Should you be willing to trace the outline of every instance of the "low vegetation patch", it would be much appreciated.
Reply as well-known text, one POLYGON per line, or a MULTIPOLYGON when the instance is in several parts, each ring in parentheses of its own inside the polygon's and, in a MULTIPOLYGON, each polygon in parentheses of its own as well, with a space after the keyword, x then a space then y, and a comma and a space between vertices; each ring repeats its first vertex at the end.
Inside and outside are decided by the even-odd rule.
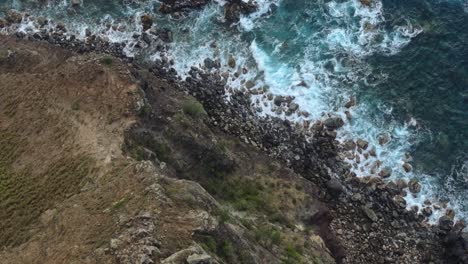
POLYGON ((206 115, 206 112, 202 104, 196 100, 194 99, 190 99, 186 101, 185 101, 182 106, 183 111, 185 114, 195 118, 198 118, 203 116, 206 115))

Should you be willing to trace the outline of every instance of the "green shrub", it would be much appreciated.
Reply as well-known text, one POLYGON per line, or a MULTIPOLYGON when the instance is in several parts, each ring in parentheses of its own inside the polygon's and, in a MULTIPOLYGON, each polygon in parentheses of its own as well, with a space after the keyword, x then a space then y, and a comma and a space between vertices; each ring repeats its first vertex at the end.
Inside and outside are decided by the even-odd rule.
POLYGON ((184 113, 195 118, 202 117, 200 116, 206 115, 206 112, 202 104, 196 100, 194 99, 190 99, 185 102, 184 103, 182 107, 184 113))
POLYGON ((255 230, 255 239, 261 243, 265 246, 270 247, 273 245, 279 245, 281 242, 281 234, 279 231, 272 227, 260 227, 259 229, 255 230))
POLYGON ((113 58, 111 57, 107 57, 109 56, 101 58, 100 62, 105 65, 109 66, 113 64, 113 58))

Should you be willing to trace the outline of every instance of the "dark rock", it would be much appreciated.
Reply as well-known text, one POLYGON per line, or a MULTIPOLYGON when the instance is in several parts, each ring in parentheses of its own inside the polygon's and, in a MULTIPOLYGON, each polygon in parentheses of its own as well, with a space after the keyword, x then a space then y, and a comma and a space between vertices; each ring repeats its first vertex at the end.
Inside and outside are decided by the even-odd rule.
POLYGON ((10 10, 8 11, 7 12, 5 18, 9 23, 21 23, 22 21, 22 14, 19 12, 15 10, 10 10))
POLYGON ((143 28, 143 31, 145 31, 151 28, 153 24, 153 18, 148 14, 144 14, 139 18, 141 19, 141 23, 143 28))
POLYGON ((408 173, 412 171, 412 167, 409 163, 405 162, 403 165, 403 167, 405 171, 406 172, 408 173))
POLYGON ((299 105, 295 103, 291 103, 289 106, 289 110, 292 112, 294 112, 298 110, 299 106, 299 105))
POLYGON ((376 222, 378 221, 378 218, 376 214, 373 210, 366 206, 362 206, 361 208, 364 213, 371 221, 376 222))
POLYGON ((236 62, 235 58, 231 55, 230 54, 228 61, 228 66, 231 68, 235 68, 236 66, 236 62))
POLYGON ((380 171, 379 176, 381 176, 382 178, 386 178, 390 177, 392 172, 390 168, 384 168, 380 171))
POLYGON ((344 124, 344 122, 342 118, 340 117, 332 117, 323 121, 323 123, 327 129, 334 130, 339 128, 343 126, 344 124))
POLYGON ((361 149, 366 150, 368 146, 369 142, 368 144, 368 141, 362 139, 358 139, 356 142, 357 146, 361 149))
POLYGON ((433 212, 432 213, 432 208, 430 207, 424 207, 422 210, 423 215, 425 215, 427 217, 431 216, 433 212))
POLYGON ((412 179, 408 184, 410 192, 415 193, 415 194, 420 192, 421 190, 421 186, 417 179, 412 179))
POLYGON ((241 14, 249 14, 255 12, 257 9, 257 5, 251 0, 247 2, 245 2, 241 0, 229 0, 227 4, 225 5, 224 16, 227 23, 230 24, 236 23, 239 21, 241 14))
POLYGON ((329 180, 326 185, 328 189, 333 195, 337 196, 343 192, 343 186, 340 181, 334 178, 333 178, 329 180))
POLYGON ((445 215, 439 218, 439 226, 442 230, 446 230, 447 231, 451 230, 454 224, 453 220, 449 217, 445 215))
POLYGON ((193 9, 198 9, 204 6, 209 3, 209 0, 162 0, 162 4, 160 7, 159 11, 166 14, 171 13, 175 13, 181 11, 185 11, 193 9))
POLYGON ((2 18, 0 18, 0 28, 3 28, 8 26, 8 24, 7 20, 6 20, 2 18))
POLYGON ((350 99, 345 105, 346 108, 350 108, 356 105, 356 99, 354 96, 350 98, 350 99))

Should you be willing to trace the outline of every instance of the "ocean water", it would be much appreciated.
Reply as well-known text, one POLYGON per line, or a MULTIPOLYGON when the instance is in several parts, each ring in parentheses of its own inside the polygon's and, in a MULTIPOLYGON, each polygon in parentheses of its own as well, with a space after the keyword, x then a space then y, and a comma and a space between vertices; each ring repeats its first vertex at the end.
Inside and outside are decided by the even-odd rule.
MULTIPOLYGON (((245 83, 250 80, 256 85, 251 89, 267 89, 271 94, 295 96, 294 102, 310 116, 280 112, 262 95, 253 95, 252 106, 259 110, 259 115, 273 115, 297 121, 323 119, 330 115, 342 116, 347 122, 337 135, 340 141, 361 138, 367 140, 376 157, 360 154, 360 162, 348 160, 357 176, 375 175, 374 164, 378 161, 393 171, 390 179, 403 178, 409 180, 415 178, 421 182, 423 190, 417 195, 407 195, 408 207, 422 204, 427 198, 436 203, 446 203, 457 212, 457 217, 468 221, 468 101, 468 0, 373 0, 370 7, 362 5, 359 0, 258 0, 258 12, 242 17, 238 24, 228 26, 223 20, 223 0, 216 0, 202 10, 197 10, 178 19, 156 12, 160 4, 156 1, 137 1, 85 0, 80 10, 70 11, 68 1, 57 1, 41 8, 35 1, 0 0, 0 8, 14 8, 26 11, 36 16, 42 15, 66 24, 70 32, 84 38, 86 28, 114 42, 125 42, 127 55, 149 60, 172 59, 179 75, 184 78, 192 66, 201 66, 206 58, 218 59, 223 67, 211 70, 230 73, 226 89, 245 89, 245 83), (142 31, 138 18, 144 13, 150 13, 155 17, 155 26, 170 29, 174 34, 168 50, 161 52, 150 46, 139 49, 134 48, 136 41, 132 36, 142 31), (353 96, 357 98, 358 105, 349 110, 352 118, 347 120, 344 105, 353 96), (414 169, 406 173, 401 165, 408 161, 414 169), (230 56, 236 59, 236 68, 230 68, 227 64, 230 56), (378 140, 383 136, 391 139, 383 147, 378 140), (108 24, 115 25, 118 30, 107 28, 108 24)), ((25 20, 18 31, 35 31, 34 24, 25 20)), ((431 221, 435 221, 445 210, 435 210, 431 221)))

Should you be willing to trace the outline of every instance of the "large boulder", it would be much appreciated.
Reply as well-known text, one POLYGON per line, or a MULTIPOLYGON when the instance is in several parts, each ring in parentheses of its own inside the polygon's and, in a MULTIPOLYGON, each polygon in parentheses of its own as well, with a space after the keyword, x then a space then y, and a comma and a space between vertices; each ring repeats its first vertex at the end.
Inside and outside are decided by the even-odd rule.
POLYGON ((178 11, 182 11, 201 8, 202 7, 209 3, 209 0, 162 0, 162 4, 160 7, 159 11, 163 13, 173 13, 178 11))
POLYGON ((411 180, 410 180, 408 184, 410 192, 415 194, 420 192, 421 190, 421 184, 417 181, 419 180, 413 179, 411 180))
POLYGON ((254 12, 257 10, 257 6, 255 2, 251 0, 247 2, 245 2, 241 0, 230 0, 225 6, 225 11, 224 13, 226 21, 230 24, 238 22, 240 18, 241 14, 249 14, 254 12))
POLYGON ((5 18, 9 23, 21 23, 22 21, 22 14, 19 12, 15 10, 10 10, 8 11, 7 12, 5 18))
POLYGON ((340 117, 330 117, 323 122, 326 127, 330 130, 334 130, 339 128, 343 126, 344 124, 344 122, 342 118, 340 117))
POLYGON ((141 23, 143 28, 143 31, 145 31, 151 28, 153 24, 153 20, 151 16, 147 14, 143 14, 140 19, 141 19, 141 23))

